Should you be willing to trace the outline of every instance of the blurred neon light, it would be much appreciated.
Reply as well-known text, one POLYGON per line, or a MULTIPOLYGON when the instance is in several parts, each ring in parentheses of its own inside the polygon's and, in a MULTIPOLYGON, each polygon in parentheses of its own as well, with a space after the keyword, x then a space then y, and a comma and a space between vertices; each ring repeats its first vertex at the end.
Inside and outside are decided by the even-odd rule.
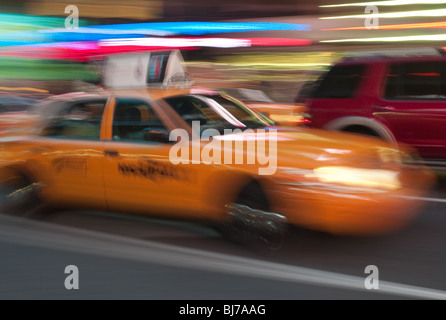
POLYGON ((321 19, 345 19, 356 18, 361 19, 374 17, 375 18, 395 18, 418 17, 439 17, 446 16, 446 9, 436 9, 434 10, 420 10, 414 11, 396 12, 386 13, 368 14, 352 15, 342 16, 324 17, 319 18, 321 19))
POLYGON ((445 4, 446 0, 391 0, 387 1, 376 1, 357 3, 347 3, 343 4, 327 5, 322 5, 318 7, 338 7, 359 6, 373 6, 371 5, 380 6, 397 6, 402 5, 423 4, 445 4))
POLYGON ((64 49, 81 50, 93 50, 98 49, 98 43, 94 41, 86 41, 82 42, 63 42, 43 43, 31 44, 26 46, 22 46, 13 48, 9 48, 9 50, 25 50, 28 48, 60 48, 64 49))
MULTIPOLYGON (((0 45, 6 46, 15 45, 24 45, 38 41, 46 41, 46 38, 39 35, 38 30, 59 27, 64 25, 65 18, 57 17, 38 16, 18 14, 10 14, 0 13, 0 45)), ((82 27, 86 25, 84 20, 80 19, 79 23, 82 27)))
POLYGON ((249 31, 276 31, 285 30, 306 31, 310 31, 310 26, 305 24, 278 23, 272 22, 202 22, 160 22, 156 23, 145 23, 125 24, 98 26, 91 27, 99 30, 104 29, 112 29, 124 31, 147 29, 156 30, 175 33, 179 34, 200 35, 212 33, 240 32, 249 31))
POLYGON ((261 46, 287 46, 308 45, 312 44, 310 40, 302 39, 276 38, 138 38, 134 39, 104 40, 99 42, 99 45, 104 47, 111 46, 140 46, 163 47, 205 47, 228 48, 240 47, 261 46))
MULTIPOLYGON (((381 30, 393 30, 408 29, 429 28, 446 28, 446 22, 432 22, 428 23, 416 23, 404 24, 384 25, 380 25, 379 28, 381 30)), ((333 31, 354 30, 366 30, 367 28, 363 26, 361 27, 350 27, 336 28, 320 29, 323 31, 333 31)))
POLYGON ((252 46, 300 46, 311 45, 313 41, 306 39, 302 39, 282 38, 249 38, 250 41, 252 46))
POLYGON ((44 34, 50 34, 63 35, 76 34, 76 37, 79 37, 79 34, 85 37, 91 36, 92 37, 98 37, 108 35, 115 37, 121 35, 129 35, 134 36, 141 35, 164 36, 169 36, 177 34, 174 32, 155 29, 150 28, 136 27, 133 29, 126 29, 112 28, 112 26, 109 28, 98 28, 93 26, 91 27, 84 27, 76 29, 69 30, 68 32, 66 28, 62 28, 48 29, 38 30, 39 33, 44 34))
POLYGON ((271 22, 245 22, 241 23, 229 22, 159 22, 157 23, 140 23, 124 24, 106 25, 83 27, 69 31, 63 28, 40 30, 39 33, 46 34, 49 38, 60 41, 64 41, 64 38, 71 40, 85 41, 92 40, 100 40, 101 37, 110 39, 112 37, 116 38, 132 36, 134 37, 139 36, 152 35, 161 36, 178 34, 191 35, 200 35, 220 33, 229 33, 251 31, 308 31, 312 28, 306 24, 277 23, 271 22))
POLYGON ((80 41, 97 41, 109 39, 116 39, 144 37, 148 35, 155 36, 171 36, 177 34, 192 35, 190 36, 220 33, 229 33, 251 31, 308 31, 312 28, 306 24, 277 23, 271 22, 246 22, 242 23, 228 22, 161 22, 157 23, 142 23, 122 24, 82 27, 72 30, 68 30, 64 28, 55 28, 51 29, 18 31, 5 33, 0 33, 0 46, 10 46, 25 45, 33 43, 80 41))
POLYGON ((29 87, 8 87, 0 86, 0 90, 7 91, 30 91, 42 93, 49 93, 49 91, 48 90, 35 88, 29 87))
MULTIPOLYGON (((32 30, 46 28, 54 28, 60 26, 64 24, 65 18, 58 17, 40 16, 19 14, 7 13, 0 13, 0 31, 18 30, 22 30, 27 29, 32 30)), ((80 21, 80 25, 85 25, 85 21, 81 19, 80 21)))
POLYGON ((446 34, 439 34, 437 35, 422 35, 408 36, 392 37, 370 38, 347 39, 331 40, 323 40, 319 42, 328 43, 353 42, 392 42, 415 41, 446 41, 446 34))
POLYGON ((172 47, 206 47, 225 48, 246 47, 250 47, 251 43, 249 40, 245 39, 217 38, 174 38, 176 39, 168 38, 138 38, 134 39, 106 40, 99 41, 99 45, 102 47, 106 47, 110 46, 114 47, 125 46, 142 46, 165 47, 167 48, 172 47))
POLYGON ((419 76, 434 77, 438 77, 441 75, 438 73, 409 73, 409 75, 415 76, 419 76))
POLYGON ((309 68, 313 69, 314 68, 330 66, 333 63, 276 63, 272 62, 272 63, 265 62, 261 63, 261 62, 257 63, 253 62, 254 63, 246 63, 240 62, 242 63, 232 63, 231 65, 239 67, 254 68, 260 69, 265 68, 271 68, 271 67, 287 69, 292 68, 309 68))
POLYGON ((92 56, 100 56, 112 54, 153 50, 176 49, 195 49, 199 47, 209 47, 228 48, 258 46, 291 46, 310 45, 312 40, 302 39, 280 38, 175 38, 138 38, 134 39, 125 39, 107 40, 99 41, 43 43, 21 46, 10 47, 0 52, 0 56, 7 56, 50 59, 64 59, 82 61, 86 61, 92 56))

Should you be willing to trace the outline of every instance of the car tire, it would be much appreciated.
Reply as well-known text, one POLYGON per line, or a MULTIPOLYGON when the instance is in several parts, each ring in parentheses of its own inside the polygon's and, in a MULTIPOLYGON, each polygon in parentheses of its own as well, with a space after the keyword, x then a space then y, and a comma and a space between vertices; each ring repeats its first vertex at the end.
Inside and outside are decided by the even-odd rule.
POLYGON ((32 214, 38 212, 42 207, 41 192, 42 184, 34 181, 25 175, 18 172, 15 172, 6 179, 0 183, 0 212, 3 214, 22 216, 32 214))
POLYGON ((288 225, 285 217, 271 212, 265 193, 257 181, 253 181, 242 189, 235 201, 225 204, 226 213, 229 217, 229 222, 219 226, 218 230, 223 236, 233 242, 254 246, 258 248, 265 248, 271 250, 279 250, 283 245, 286 239, 288 229, 288 225))

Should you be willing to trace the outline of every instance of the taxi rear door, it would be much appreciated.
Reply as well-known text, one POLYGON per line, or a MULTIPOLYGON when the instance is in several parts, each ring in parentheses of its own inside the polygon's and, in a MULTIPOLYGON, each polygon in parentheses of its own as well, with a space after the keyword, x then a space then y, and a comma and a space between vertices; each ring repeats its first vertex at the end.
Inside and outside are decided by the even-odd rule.
POLYGON ((108 102, 108 97, 96 97, 92 98, 80 98, 57 102, 55 106, 49 106, 58 110, 56 114, 50 117, 35 142, 38 147, 34 148, 34 152, 38 152, 38 159, 47 170, 46 183, 47 196, 54 204, 70 205, 102 209, 106 208, 103 180, 103 141, 101 141, 101 128, 105 109, 108 102))

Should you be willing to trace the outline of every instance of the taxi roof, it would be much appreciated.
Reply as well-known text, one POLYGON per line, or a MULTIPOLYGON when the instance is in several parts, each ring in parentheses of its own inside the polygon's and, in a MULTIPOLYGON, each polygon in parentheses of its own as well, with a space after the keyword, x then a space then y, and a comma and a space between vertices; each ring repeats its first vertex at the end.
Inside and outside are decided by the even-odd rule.
POLYGON ((46 100, 66 100, 86 98, 97 98, 113 96, 121 95, 124 96, 129 96, 142 97, 151 99, 155 100, 161 98, 175 95, 180 94, 184 94, 191 93, 192 89, 173 89, 151 88, 125 89, 110 89, 98 88, 87 91, 71 92, 52 96, 45 99, 46 100))

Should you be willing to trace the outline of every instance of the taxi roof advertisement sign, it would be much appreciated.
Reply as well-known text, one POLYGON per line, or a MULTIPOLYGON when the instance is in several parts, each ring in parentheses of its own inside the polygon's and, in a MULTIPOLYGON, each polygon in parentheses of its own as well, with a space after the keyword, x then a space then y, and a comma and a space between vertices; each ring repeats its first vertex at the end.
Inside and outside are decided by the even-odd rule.
POLYGON ((112 88, 136 88, 159 87, 185 87, 191 85, 191 79, 186 70, 183 58, 179 50, 173 50, 169 51, 161 51, 138 53, 134 53, 111 55, 106 58, 102 67, 102 80, 105 87, 112 88))

